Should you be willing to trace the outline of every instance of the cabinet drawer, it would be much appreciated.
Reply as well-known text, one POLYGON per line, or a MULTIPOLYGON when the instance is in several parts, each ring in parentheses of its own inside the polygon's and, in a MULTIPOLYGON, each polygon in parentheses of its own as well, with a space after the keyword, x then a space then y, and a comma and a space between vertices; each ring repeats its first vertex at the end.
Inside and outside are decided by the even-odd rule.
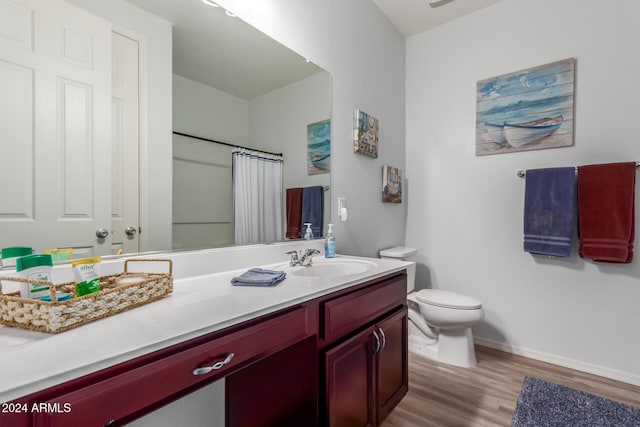
POLYGON ((322 303, 321 309, 324 317, 324 322, 322 326, 322 338, 329 343, 363 326, 367 323, 382 315, 395 307, 405 304, 407 289, 406 275, 394 277, 374 285, 322 303))
POLYGON ((34 414, 35 426, 67 426, 71 425, 94 426, 101 426, 133 414, 144 408, 201 382, 208 382, 222 377, 242 366, 270 355, 308 336, 307 309, 303 307, 289 312, 174 354, 91 385, 51 399, 47 403, 52 405, 71 409, 65 413, 42 413, 34 414), (194 369, 210 366, 225 360, 231 353, 235 354, 226 364, 201 375, 194 374, 194 369))

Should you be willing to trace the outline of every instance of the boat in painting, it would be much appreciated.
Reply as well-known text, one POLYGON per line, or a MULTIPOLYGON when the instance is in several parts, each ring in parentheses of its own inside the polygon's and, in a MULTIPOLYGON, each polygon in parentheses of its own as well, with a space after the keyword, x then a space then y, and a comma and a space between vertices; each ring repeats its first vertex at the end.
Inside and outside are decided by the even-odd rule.
POLYGON ((330 155, 328 154, 326 155, 315 155, 310 157, 312 158, 309 159, 313 166, 319 169, 325 170, 329 171, 329 167, 330 155))
POLYGON ((492 141, 502 146, 506 146, 507 142, 504 136, 504 124, 498 124, 488 123, 484 123, 486 133, 492 141))
POLYGON ((560 128, 564 120, 563 116, 559 115, 551 118, 548 117, 532 121, 515 124, 504 122, 502 125, 490 123, 484 123, 487 132, 493 141, 501 145, 509 144, 512 147, 519 147, 524 145, 541 139, 551 135, 560 128))

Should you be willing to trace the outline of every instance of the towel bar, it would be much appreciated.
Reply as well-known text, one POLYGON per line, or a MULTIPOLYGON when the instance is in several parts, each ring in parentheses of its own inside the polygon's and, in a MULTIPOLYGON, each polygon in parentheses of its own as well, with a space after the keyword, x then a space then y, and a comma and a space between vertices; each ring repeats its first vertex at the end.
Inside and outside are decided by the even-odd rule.
MULTIPOLYGON (((516 175, 521 178, 525 177, 526 173, 526 171, 521 169, 516 171, 516 175)), ((640 162, 636 162, 636 168, 639 168, 640 166, 640 162)), ((577 171, 577 167, 575 167, 576 173, 577 171)))

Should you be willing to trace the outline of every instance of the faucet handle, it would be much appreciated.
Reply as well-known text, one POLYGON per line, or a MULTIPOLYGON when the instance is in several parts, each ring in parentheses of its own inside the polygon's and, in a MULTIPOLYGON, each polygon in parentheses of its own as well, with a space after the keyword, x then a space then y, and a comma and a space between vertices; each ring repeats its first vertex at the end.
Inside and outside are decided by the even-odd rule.
POLYGON ((306 248, 300 260, 300 264, 304 266, 310 266, 312 262, 313 256, 320 253, 320 251, 316 249, 308 248, 306 248))
POLYGON ((312 256, 316 255, 320 253, 320 251, 314 248, 307 248, 305 251, 305 255, 309 257, 314 257, 312 256))
POLYGON ((286 254, 290 256, 290 266, 295 266, 299 264, 299 252, 295 250, 292 250, 285 253, 286 254))

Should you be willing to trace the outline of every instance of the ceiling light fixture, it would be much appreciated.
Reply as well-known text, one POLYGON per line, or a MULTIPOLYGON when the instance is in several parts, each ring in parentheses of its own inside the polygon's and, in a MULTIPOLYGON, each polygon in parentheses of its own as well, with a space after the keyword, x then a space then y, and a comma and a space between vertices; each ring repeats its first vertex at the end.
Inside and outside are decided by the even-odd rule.
POLYGON ((220 7, 220 5, 215 2, 211 0, 202 0, 203 3, 210 6, 215 7, 220 7))
POLYGON ((225 10, 225 12, 228 16, 236 18, 234 17, 236 17, 238 16, 228 10, 225 10))
POLYGON ((439 0, 431 2, 430 1, 429 6, 432 8, 436 8, 447 4, 453 1, 454 0, 439 0))

